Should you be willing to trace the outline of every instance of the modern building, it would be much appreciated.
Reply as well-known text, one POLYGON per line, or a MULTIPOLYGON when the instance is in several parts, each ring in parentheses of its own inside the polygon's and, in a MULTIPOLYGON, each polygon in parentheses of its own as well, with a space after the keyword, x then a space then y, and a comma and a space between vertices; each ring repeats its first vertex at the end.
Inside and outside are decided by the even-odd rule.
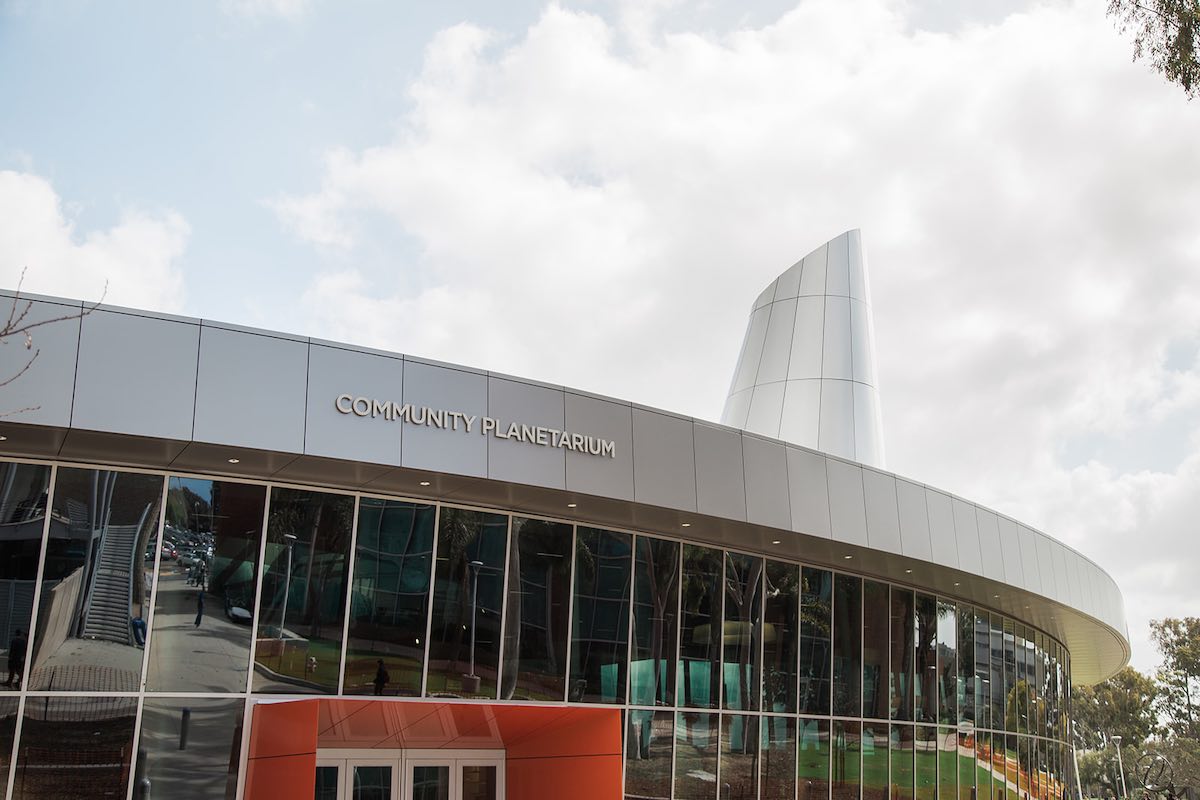
MULTIPOLYGON (((970 501, 885 471, 866 277, 859 234, 852 230, 799 261, 757 299, 721 425, 531 380, 348 345, 150 312, 34 297, 27 320, 58 320, 34 330, 37 360, 0 390, 0 616, 10 675, 0 695, 0 748, 6 797, 21 798, 566 798, 731 798, 745 800, 1055 800, 1071 790, 1070 687, 1105 679, 1130 654, 1121 595, 1111 578, 1089 559, 1045 534, 970 501)), ((0 345, 0 381, 24 367, 26 350, 0 345)))

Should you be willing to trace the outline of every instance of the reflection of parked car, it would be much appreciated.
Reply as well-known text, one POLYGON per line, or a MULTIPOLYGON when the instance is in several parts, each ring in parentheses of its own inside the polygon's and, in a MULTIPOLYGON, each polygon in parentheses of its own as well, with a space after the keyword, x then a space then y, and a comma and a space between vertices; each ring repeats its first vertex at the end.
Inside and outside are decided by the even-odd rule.
POLYGON ((240 598, 232 596, 228 593, 224 597, 225 614, 232 621, 236 623, 249 625, 252 621, 252 612, 245 607, 244 601, 240 598))
POLYGON ((161 556, 163 560, 173 560, 178 559, 178 552, 174 546, 168 543, 164 543, 161 548, 162 556, 161 556))

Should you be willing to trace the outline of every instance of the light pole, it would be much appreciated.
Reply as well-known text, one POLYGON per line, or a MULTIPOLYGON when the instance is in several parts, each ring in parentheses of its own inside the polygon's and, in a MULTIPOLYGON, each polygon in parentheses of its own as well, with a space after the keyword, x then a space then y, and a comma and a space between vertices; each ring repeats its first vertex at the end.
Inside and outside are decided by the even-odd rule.
POLYGON ((1072 734, 1071 741, 1071 748, 1078 796, 1078 800, 1084 800, 1080 776, 1077 749, 1077 744, 1079 737, 1076 721, 1071 719, 1071 730, 1072 734))
POLYGON ((472 693, 477 693, 479 689, 480 679, 475 673, 476 625, 477 591, 479 572, 484 562, 477 560, 472 560, 468 565, 472 572, 471 607, 471 625, 469 659, 470 665, 466 683, 472 693))
POLYGON ((285 623, 290 590, 290 580, 292 568, 293 545, 297 540, 297 536, 290 533, 285 533, 284 538, 287 550, 287 554, 284 592, 279 633, 279 639, 283 641, 284 635, 284 627, 285 623))
POLYGON ((1111 737, 1116 746, 1119 766, 1121 787, 1123 796, 1128 800, 1128 793, 1124 774, 1122 754, 1120 745, 1123 737, 1119 735, 1115 735, 1111 737))

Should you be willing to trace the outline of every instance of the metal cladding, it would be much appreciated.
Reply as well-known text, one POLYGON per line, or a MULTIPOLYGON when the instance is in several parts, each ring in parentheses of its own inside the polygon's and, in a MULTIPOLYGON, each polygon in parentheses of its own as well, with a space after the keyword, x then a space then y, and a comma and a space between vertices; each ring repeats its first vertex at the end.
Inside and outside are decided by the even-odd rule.
POLYGON ((884 450, 868 278, 859 229, 847 231, 812 251, 771 283, 756 299, 721 420, 723 424, 808 447, 871 466, 885 467, 884 450))

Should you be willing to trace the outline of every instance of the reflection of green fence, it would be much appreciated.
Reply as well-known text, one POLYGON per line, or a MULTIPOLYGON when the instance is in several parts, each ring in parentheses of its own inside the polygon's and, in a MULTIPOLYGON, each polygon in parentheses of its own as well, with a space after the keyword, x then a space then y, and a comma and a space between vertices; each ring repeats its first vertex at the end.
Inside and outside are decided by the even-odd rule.
POLYGON ((667 668, 667 662, 664 658, 657 661, 649 659, 631 661, 630 668, 631 691, 630 702, 634 705, 642 705, 651 706, 656 705, 656 697, 668 697, 667 668), (656 664, 657 666, 658 686, 655 685, 656 664))

